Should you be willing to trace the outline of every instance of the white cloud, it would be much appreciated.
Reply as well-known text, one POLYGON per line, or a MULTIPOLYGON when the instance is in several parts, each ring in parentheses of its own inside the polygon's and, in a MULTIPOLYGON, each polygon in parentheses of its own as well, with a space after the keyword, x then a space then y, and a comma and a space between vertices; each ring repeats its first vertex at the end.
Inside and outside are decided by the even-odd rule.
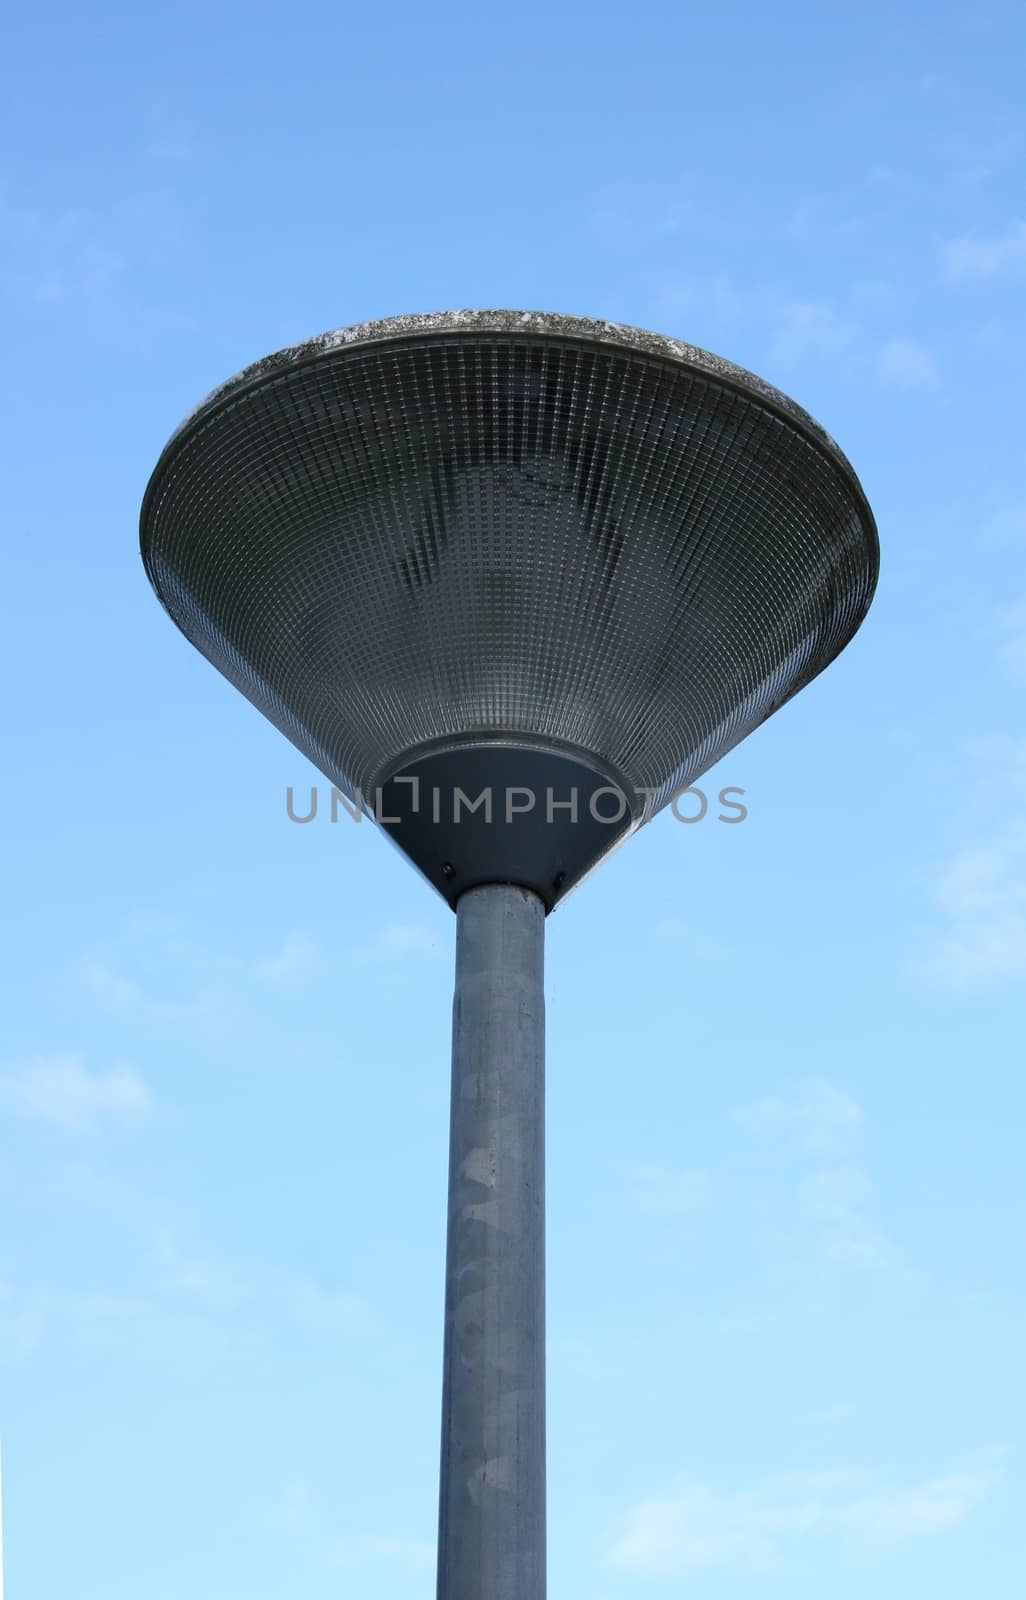
POLYGON ((923 346, 909 338, 899 337, 887 341, 881 349, 879 363, 881 373, 886 378, 904 386, 933 386, 937 381, 937 372, 933 358, 923 346))
POLYGON ((987 355, 1002 358, 1007 358, 1015 355, 1018 341, 1017 335, 1010 330, 1007 324, 996 318, 987 318, 976 327, 974 338, 977 347, 987 355))
POLYGON ((197 127, 192 121, 177 114, 167 105, 153 108, 150 116, 151 136, 145 147, 147 154, 159 162, 175 164, 188 163, 196 159, 200 153, 197 127))
POLYGON ((879 279, 864 279, 853 282, 848 293, 851 305, 868 310, 875 310, 893 301, 896 293, 889 282, 879 279))
POLYGON ((1013 677, 1026 683, 1026 599, 1014 606, 1004 611, 999 620, 999 624, 1004 635, 1000 653, 1002 661, 1013 677))
POLYGON ((307 1556, 314 1555, 321 1565, 333 1571, 387 1567, 402 1567, 413 1572, 431 1571, 436 1563, 436 1544, 430 1540, 369 1532, 339 1532, 337 1508, 324 1500, 303 1474, 292 1472, 284 1480, 269 1510, 280 1526, 301 1543, 307 1556))
POLYGON ((146 1001, 142 988, 137 982, 118 972, 105 961, 98 959, 89 959, 81 965, 81 976, 85 986, 92 995, 112 1010, 120 1012, 127 1012, 145 1007, 146 1001))
POLYGON ((860 1211, 870 1190, 869 1181, 861 1170, 852 1168, 820 1169, 803 1179, 802 1192, 806 1211, 815 1218, 830 1221, 847 1218, 860 1211))
POLYGON ((674 1170, 659 1166, 645 1165, 633 1169, 630 1176, 635 1208, 644 1215, 651 1217, 682 1217, 703 1209, 708 1205, 711 1186, 709 1173, 698 1169, 674 1170))
POLYGON ((811 357, 832 355, 851 343, 855 330, 845 317, 828 301, 795 300, 786 304, 781 311, 770 348, 771 359, 784 365, 795 365, 811 357))
POLYGON ((861 1107, 841 1089, 824 1078, 811 1078, 801 1082, 786 1094, 767 1097, 740 1108, 734 1115, 740 1126, 757 1135, 796 1144, 809 1155, 820 1155, 842 1148, 861 1127, 864 1119, 861 1107))
POLYGON ((421 959, 449 949, 429 924, 391 923, 365 935, 361 943, 327 950, 301 929, 290 931, 275 948, 257 957, 227 953, 186 937, 173 922, 152 919, 127 927, 120 936, 89 953, 74 969, 73 980, 99 1007, 137 1025, 175 1028, 213 1040, 238 1040, 260 1027, 277 991, 291 991, 332 975, 340 979, 361 963, 421 959))
POLYGON ((865 181, 868 186, 882 186, 886 187, 903 186, 908 182, 907 175, 902 169, 882 163, 873 163, 866 173, 865 181))
POLYGON ((841 218, 825 216, 821 208, 805 204, 792 213, 783 230, 786 237, 811 245, 848 248, 865 232, 865 220, 859 216, 850 216, 841 218))
POLYGON ((698 1483, 685 1483, 670 1498, 646 1501, 629 1512, 624 1531, 615 1539, 608 1556, 614 1566, 648 1576, 680 1577, 704 1568, 726 1566, 743 1571, 757 1571, 771 1564, 781 1537, 803 1531, 809 1513, 799 1504, 783 1506, 751 1494, 720 1495, 698 1483))
POLYGON ((187 1024, 219 1038, 239 1027, 246 1007, 230 964, 218 958, 213 952, 177 948, 170 942, 160 947, 158 960, 147 963, 159 969, 161 986, 176 986, 185 991, 178 999, 157 993, 118 968, 115 959, 100 953, 84 960, 77 969, 78 979, 87 992, 106 1010, 150 1024, 187 1024), (228 981, 215 988, 197 974, 215 971, 228 981))
POLYGON ((659 922, 653 930, 655 938, 658 942, 672 945, 685 951, 690 956, 705 960, 718 961, 725 959, 728 951, 722 940, 698 930, 679 918, 667 918, 659 922))
POLYGON ((1026 221, 1018 220, 1010 225, 1004 234, 986 239, 966 235, 946 241, 941 248, 941 257, 944 273, 950 280, 989 279, 1026 270, 1026 221))
POLYGON ((969 134, 950 130, 940 138, 932 141, 933 146, 948 168, 951 181, 970 186, 978 186, 993 178, 1013 164, 1019 165, 1023 141, 1022 134, 1017 131, 995 135, 987 133, 969 134))
POLYGON ((427 925, 402 923, 388 925, 375 931, 364 945, 356 952, 357 958, 364 961, 381 960, 411 955, 434 955, 439 953, 439 942, 437 934, 427 925))
POLYGON ((826 1428, 851 1419, 855 1413, 855 1407, 849 1402, 839 1401, 807 1411, 797 1419, 800 1425, 813 1428, 826 1428))
POLYGON ((49 1291, 33 1286, 0 1285, 0 1344, 28 1350, 43 1341, 66 1341, 74 1347, 93 1346, 113 1356, 127 1349, 170 1366, 199 1361, 238 1361, 241 1351, 285 1337, 292 1347, 307 1351, 318 1346, 337 1352, 341 1340, 359 1339, 372 1325, 372 1310, 363 1295, 272 1262, 234 1263, 202 1259, 176 1259, 165 1249, 148 1277, 124 1290, 102 1288, 70 1293, 49 1291))
POLYGON ((274 951, 256 959, 227 954, 184 936, 172 920, 151 919, 134 924, 107 946, 93 951, 79 963, 74 973, 79 985, 104 1009, 141 1024, 187 1028, 216 1039, 236 1035, 256 1020, 264 991, 298 987, 328 968, 331 962, 306 933, 292 931, 274 951))
POLYGON ((1020 872, 1010 871, 1010 851, 1007 842, 965 849, 951 858, 940 879, 937 892, 938 901, 954 920, 970 920, 982 917, 987 919, 1026 907, 1026 885, 1020 872))
POLYGON ((373 1309, 360 1292, 296 1269, 288 1260, 232 1261, 181 1252, 172 1238, 157 1238, 148 1272, 130 1284, 106 1284, 74 1292, 50 1291, 35 1284, 0 1283, 0 1348, 31 1349, 43 1341, 66 1341, 74 1347, 92 1346, 114 1356, 127 1348, 169 1365, 239 1359, 240 1351, 283 1338, 300 1350, 319 1346, 333 1351, 373 1329, 373 1309))
MULTIPOLYGON (((651 275, 646 280, 651 301, 659 316, 666 318, 686 318, 695 323, 720 328, 734 324, 741 319, 745 308, 744 298, 728 275, 722 272, 701 277, 667 273, 651 275)), ((688 338, 686 329, 682 336, 688 338)))
POLYGON ((421 925, 409 924, 392 924, 383 930, 380 937, 381 944, 384 948, 401 952, 414 951, 429 951, 437 948, 437 939, 431 930, 421 925))
POLYGON ((281 1306, 287 1310, 289 1319, 309 1333, 330 1335, 334 1332, 355 1329, 365 1322, 369 1309, 366 1299, 359 1293, 324 1284, 309 1277, 287 1276, 273 1288, 281 1306))
POLYGON ((4 201, 0 201, 0 239, 3 243, 9 274, 27 300, 41 306, 87 312, 112 300, 119 277, 123 274, 127 263, 115 244, 105 236, 108 224, 84 205, 73 205, 45 211, 4 201))
POLYGON ((306 935, 294 932, 288 935, 277 952, 256 962, 253 970, 258 980, 282 987, 297 987, 317 973, 323 964, 320 953, 314 942, 306 935))
POLYGON ((652 181, 639 181, 609 185, 601 192, 594 220, 596 230, 603 239, 617 246, 643 250, 650 247, 653 239, 676 236, 696 223, 696 215, 692 196, 686 184, 652 181))
POLYGON ((33 1287, 19 1292, 10 1285, 0 1285, 0 1343, 22 1354, 29 1353, 45 1342, 70 1336, 75 1342, 109 1347, 128 1340, 137 1354, 145 1307, 139 1300, 102 1291, 63 1293, 33 1287))
POLYGON ((604 1383, 624 1377, 624 1366, 615 1359, 610 1359, 604 1342, 597 1340, 593 1337, 586 1340, 565 1336, 553 1335, 548 1341, 548 1356, 553 1374, 560 1378, 564 1376, 572 1378, 604 1383))
POLYGON ((77 1055, 65 1055, 36 1060, 0 1078, 0 1104, 29 1117, 69 1128, 82 1129, 104 1121, 136 1122, 150 1111, 152 1104, 150 1092, 142 1076, 131 1066, 116 1066, 105 1072, 89 1073, 77 1055))
POLYGON ((911 962, 916 974, 965 990, 1026 977, 1026 828, 1014 825, 991 840, 956 852, 941 870, 935 893, 946 923, 911 962))
POLYGON ((412 1571, 428 1571, 434 1568, 436 1561, 436 1547, 433 1542, 362 1533, 344 1537, 336 1543, 332 1565, 350 1565, 354 1557, 396 1562, 412 1571))
POLYGON ((1026 503, 1002 505, 993 511, 982 524, 979 530, 979 535, 985 542, 1001 545, 1026 540, 1026 503))
POLYGON ((158 1241, 159 1288, 162 1296, 192 1304, 213 1317, 258 1310, 265 1321, 272 1305, 277 1315, 313 1337, 352 1330, 364 1323, 369 1311, 367 1300, 357 1292, 270 1264, 245 1265, 180 1251, 173 1239, 166 1236, 158 1241))
POLYGON ((799 297, 773 284, 739 284, 725 273, 694 275, 652 272, 643 279, 647 299, 664 320, 687 319, 693 330, 681 329, 681 336, 708 345, 710 328, 735 333, 739 326, 746 326, 750 333, 749 342, 760 333, 768 338, 767 360, 789 369, 817 359, 830 359, 853 346, 858 338, 860 313, 875 310, 894 294, 889 285, 879 281, 857 280, 840 299, 799 297), (701 323, 708 331, 700 335, 693 331, 701 323))
POLYGON ((966 752, 970 769, 975 776, 979 790, 978 803, 996 803, 1006 812, 1012 798, 1021 792, 1026 798, 1026 739, 1006 734, 992 734, 967 740, 966 752))
POLYGON ((970 741, 967 751, 973 781, 973 814, 982 817, 976 836, 954 851, 938 868, 932 893, 941 918, 910 958, 909 969, 920 978, 966 992, 1026 978, 1026 822, 1022 821, 1026 788, 1026 739, 997 735, 970 741))
POLYGON ((862 1542, 874 1545, 886 1545, 906 1539, 942 1532, 957 1525, 984 1499, 994 1481, 992 1474, 980 1472, 948 1475, 909 1489, 868 1495, 837 1508, 834 1515, 838 1526, 846 1529, 862 1542))
POLYGON ((790 1269, 808 1273, 810 1260, 820 1269, 832 1263, 846 1268, 885 1274, 890 1281, 905 1288, 918 1288, 923 1282, 922 1274, 906 1265, 878 1219, 873 1179, 851 1160, 865 1121, 861 1106, 838 1086, 822 1078, 810 1078, 783 1092, 738 1108, 734 1118, 743 1129, 762 1140, 774 1161, 778 1184, 783 1178, 787 1198, 784 1206, 763 1214, 761 1232, 775 1259, 788 1261, 790 1269), (796 1153, 802 1164, 794 1171, 796 1153))
POLYGON ((608 1552, 611 1565, 648 1577, 686 1577, 702 1569, 723 1568, 742 1574, 755 1574, 778 1566, 789 1545, 818 1536, 878 1548, 942 1532, 960 1523, 984 1499, 994 1480, 990 1472, 970 1472, 938 1477, 908 1488, 878 1488, 864 1473, 818 1473, 779 1480, 749 1492, 721 1493, 700 1483, 684 1482, 669 1496, 644 1502, 629 1513, 608 1552))
POLYGON ((888 1241, 872 1220, 871 1211, 873 1187, 868 1177, 861 1170, 849 1167, 818 1170, 804 1177, 799 1188, 799 1202, 802 1213, 815 1230, 827 1255, 835 1259, 873 1267, 887 1265, 892 1254, 888 1241))

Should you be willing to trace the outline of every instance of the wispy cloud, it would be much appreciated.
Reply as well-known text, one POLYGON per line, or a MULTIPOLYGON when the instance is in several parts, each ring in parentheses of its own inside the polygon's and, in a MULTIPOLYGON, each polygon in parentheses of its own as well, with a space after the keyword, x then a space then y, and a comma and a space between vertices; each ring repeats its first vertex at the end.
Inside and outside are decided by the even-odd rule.
MULTIPOLYGON (((158 338, 192 329, 193 317, 166 304, 166 290, 153 275, 153 267, 165 269, 186 250, 182 205, 165 181, 155 188, 145 180, 138 189, 120 190, 93 203, 88 195, 42 204, 32 195, 0 194, 0 296, 9 296, 27 313, 87 335, 133 340, 158 338)), ((171 156, 171 145, 165 146, 164 155, 171 156)))
POLYGON ((666 271, 647 274, 645 280, 647 295, 657 320, 680 320, 685 324, 681 336, 702 344, 709 334, 696 335, 692 330, 699 327, 714 330, 721 335, 740 321, 746 312, 746 299, 730 276, 724 272, 701 275, 666 271))
POLYGON ((172 1027, 218 1041, 228 1038, 237 1039, 260 1024, 277 992, 296 990, 345 975, 365 963, 420 961, 439 954, 445 946, 429 924, 393 923, 374 929, 346 947, 326 948, 303 930, 292 930, 264 954, 252 956, 227 953, 186 937, 176 923, 154 918, 130 927, 119 937, 92 951, 72 969, 72 983, 104 1011, 140 1025, 172 1027))
POLYGON ((873 163, 867 171, 864 180, 867 186, 889 188, 907 186, 909 180, 907 171, 885 163, 873 163))
POLYGON ((695 927, 679 918, 665 918, 654 926, 653 935, 656 941, 684 951, 690 956, 709 961, 720 961, 726 958, 728 950, 723 941, 695 927))
POLYGON ((874 278, 855 280, 850 287, 848 294, 849 304, 865 311, 874 311, 886 306, 895 299, 895 291, 892 285, 885 280, 874 278))
POLYGON ((279 1339, 284 1328, 292 1346, 337 1348, 341 1339, 359 1338, 373 1323, 372 1309, 366 1297, 354 1289, 296 1269, 291 1263, 268 1260, 233 1261, 179 1250, 172 1240, 158 1239, 145 1270, 131 1284, 113 1283, 70 1293, 31 1284, 0 1283, 0 1341, 26 1351, 45 1341, 63 1341, 76 1348, 97 1347, 110 1355, 127 1347, 169 1364, 237 1359, 242 1347, 268 1338, 279 1339))
POLYGON ((832 217, 825 207, 807 204, 799 207, 791 214, 783 229, 785 236, 802 243, 831 248, 849 248, 865 231, 865 220, 857 216, 832 217))
POLYGON ((854 337, 855 329, 846 316, 830 300, 800 300, 788 301, 780 311, 770 345, 770 358, 784 366, 795 366, 811 357, 832 356, 850 344, 854 337))
POLYGON ((889 1242, 873 1217, 874 1186, 864 1171, 853 1167, 818 1169, 802 1178, 799 1188, 799 1200, 802 1214, 814 1229, 827 1256, 836 1260, 871 1267, 881 1267, 893 1264, 893 1252, 889 1242))
POLYGON ((124 275, 126 263, 120 247, 106 234, 104 222, 86 207, 78 205, 46 210, 13 202, 0 202, 0 237, 4 250, 5 263, 2 280, 24 304, 84 316, 109 303, 124 275))
POLYGON ((982 805, 988 802, 1003 815, 1026 808, 1019 800, 1020 795, 1026 803, 1026 738, 1003 733, 978 736, 967 741, 965 747, 966 764, 969 772, 975 775, 974 802, 982 805))
MULTIPOLYGON (((0 1345, 25 1356, 55 1337, 69 1339, 80 1347, 84 1345, 109 1347, 127 1339, 138 1350, 140 1332, 144 1326, 145 1305, 132 1296, 97 1290, 76 1293, 35 1287, 20 1290, 8 1283, 0 1285, 0 1345)), ((153 1330, 163 1340, 169 1330, 168 1321, 153 1322, 153 1330)))
POLYGON ((910 1288, 922 1283, 921 1274, 907 1267, 877 1216, 875 1183, 855 1158, 865 1119, 861 1106, 839 1086, 819 1077, 737 1109, 734 1116, 739 1126, 762 1143, 779 1182, 783 1179, 787 1201, 774 1203, 778 1217, 764 1216, 761 1233, 775 1257, 792 1260, 792 1268, 807 1277, 812 1262, 820 1269, 830 1265, 885 1274, 894 1282, 910 1288))
POLYGON ((625 1368, 621 1359, 622 1349, 616 1347, 616 1354, 609 1354, 616 1342, 610 1340, 602 1340, 592 1335, 586 1339, 557 1335, 550 1338, 548 1356, 554 1374, 592 1382, 606 1382, 623 1377, 625 1368))
MULTIPOLYGON (((215 985, 194 973, 192 961, 170 959, 162 973, 163 984, 172 985, 182 992, 176 995, 157 989, 158 979, 144 982, 121 969, 118 956, 100 952, 87 958, 79 964, 75 974, 85 991, 105 1011, 146 1023, 187 1025, 218 1037, 237 1029, 247 1008, 244 997, 230 980, 230 975, 222 971, 221 976, 228 980, 215 985)), ((219 964, 211 952, 211 961, 206 971, 216 971, 219 964)))
POLYGON ((356 1329, 365 1323, 370 1308, 364 1296, 347 1287, 270 1263, 235 1262, 181 1250, 172 1238, 165 1236, 157 1242, 157 1294, 217 1318, 260 1310, 265 1321, 273 1308, 274 1318, 288 1323, 313 1336, 330 1336, 338 1332, 356 1329))
POLYGON ((132 1123, 143 1119, 152 1110, 152 1098, 146 1082, 133 1067, 122 1065, 98 1072, 89 1072, 78 1055, 70 1054, 36 1059, 0 1076, 0 1106, 40 1121, 75 1130, 91 1129, 101 1122, 132 1123))
POLYGON ((989 841, 957 851, 941 869, 935 893, 944 921, 941 929, 911 963, 916 974, 958 989, 969 990, 1026 977, 1026 828, 1016 823, 989 841))
POLYGON ((1020 164, 1024 136, 1019 128, 996 134, 975 132, 971 134, 948 130, 932 143, 937 154, 945 164, 950 181, 973 187, 983 184, 1011 166, 1020 164))
POLYGON ((1016 680, 1026 683, 1026 599, 1022 599, 1014 606, 1007 608, 1000 614, 999 627, 1003 635, 1000 653, 1002 662, 1016 680))
POLYGON ((436 1563, 436 1546, 434 1540, 368 1531, 339 1531, 338 1507, 325 1499, 302 1472, 292 1472, 285 1479, 267 1511, 275 1522, 290 1535, 301 1542, 307 1558, 313 1556, 324 1569, 334 1572, 373 1569, 404 1569, 411 1572, 429 1572, 436 1563))
POLYGON ((1026 501, 999 506, 986 515, 979 528, 979 538, 988 544, 1002 545, 1022 542, 1026 542, 1026 501))
POLYGON ((713 331, 721 338, 745 333, 749 344, 765 341, 764 360, 790 372, 799 367, 843 357, 865 369, 867 357, 890 382, 924 384, 937 380, 933 356, 911 337, 896 335, 881 344, 876 333, 871 339, 866 330, 896 298, 893 286, 882 279, 857 278, 833 295, 801 296, 781 284, 742 282, 723 271, 703 274, 653 271, 643 279, 644 290, 656 319, 687 321, 681 335, 708 345, 713 331), (703 326, 704 335, 688 331, 703 326))
POLYGON ((654 181, 623 182, 608 186, 599 193, 594 216, 594 228, 603 240, 626 249, 648 250, 653 240, 677 236, 695 221, 694 198, 687 183, 667 183, 654 181))
POLYGON ((967 234, 945 241, 941 247, 941 261, 944 274, 949 280, 955 281, 992 279, 1026 270, 1026 220, 1016 220, 1001 234, 987 238, 967 234))
POLYGON ((797 1146, 806 1153, 818 1157, 844 1148, 861 1128, 864 1120, 861 1106, 836 1085, 823 1078, 808 1078, 784 1093, 764 1098, 737 1109, 734 1117, 741 1127, 754 1134, 797 1146))
POLYGON ((288 935, 274 954, 257 960, 254 966, 254 974, 259 981, 282 987, 298 987, 318 973, 323 968, 323 955, 313 940, 303 933, 294 932, 288 935))
POLYGON ((713 1188, 710 1173, 700 1169, 677 1170, 657 1165, 642 1165, 631 1170, 629 1177, 633 1207, 641 1214, 649 1217, 680 1218, 703 1210, 708 1206, 713 1188))
POLYGON ((148 120, 150 124, 149 137, 145 146, 146 152, 152 159, 160 163, 181 164, 194 161, 200 153, 198 128, 192 120, 183 117, 167 104, 161 104, 152 109, 148 120))
POLYGON ((853 1403, 842 1401, 815 1408, 802 1414, 796 1419, 800 1425, 812 1428, 827 1428, 849 1420, 856 1413, 853 1403))
POLYGON ((892 382, 909 387, 930 387, 936 384, 938 375, 934 359, 926 348, 911 338, 899 337, 886 341, 880 352, 879 366, 882 376, 892 382))
POLYGON ((433 1570, 436 1560, 436 1546, 432 1541, 411 1539, 364 1533, 343 1536, 335 1542, 328 1564, 338 1567, 349 1567, 356 1563, 370 1561, 395 1563, 411 1571, 421 1572, 433 1570))
POLYGON ((989 820, 982 821, 975 835, 938 865, 932 895, 939 914, 939 924, 927 932, 908 964, 915 977, 957 990, 975 991, 1026 978, 1026 824, 1022 819, 1026 789, 1026 739, 1003 735, 972 740, 967 748, 968 770, 975 775, 974 804, 989 820))
POLYGON ((378 961, 413 956, 439 955, 441 946, 438 936, 431 928, 423 924, 409 923, 396 923, 387 925, 372 932, 367 939, 355 952, 357 959, 368 961, 378 961))
POLYGON ((947 1474, 907 1487, 881 1485, 866 1473, 821 1473, 776 1480, 749 1492, 719 1492, 697 1482, 684 1481, 668 1496, 643 1502, 630 1512, 608 1550, 610 1564, 641 1576, 682 1578, 704 1569, 722 1568, 748 1576, 778 1567, 788 1548, 813 1538, 832 1538, 880 1551, 909 1540, 940 1534, 958 1525, 983 1501, 996 1480, 991 1472, 981 1470, 947 1474))

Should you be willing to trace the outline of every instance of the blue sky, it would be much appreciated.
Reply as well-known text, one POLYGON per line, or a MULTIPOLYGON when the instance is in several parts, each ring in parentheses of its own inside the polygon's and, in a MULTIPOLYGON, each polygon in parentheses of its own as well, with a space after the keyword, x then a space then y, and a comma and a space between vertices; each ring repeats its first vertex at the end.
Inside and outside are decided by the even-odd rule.
POLYGON ((254 358, 320 330, 397 312, 480 305, 568 311, 652 327, 730 357, 782 387, 823 422, 855 464, 880 523, 884 572, 870 619, 842 659, 708 776, 746 789, 744 825, 656 819, 549 921, 549 1492, 551 1593, 598 1600, 1007 1596, 1024 1586, 1023 988, 1026 977, 1026 501, 1021 468, 1026 205, 1021 6, 662 5, 550 9, 194 5, 22 9, 7 22, 0 222, 3 318, 6 752, 0 1137, 0 1400, 8 1589, 19 1600, 361 1595, 399 1600, 432 1593, 440 1390, 452 916, 369 825, 288 822, 284 792, 318 776, 177 634, 148 591, 135 544, 140 495, 167 434, 204 392, 254 358))

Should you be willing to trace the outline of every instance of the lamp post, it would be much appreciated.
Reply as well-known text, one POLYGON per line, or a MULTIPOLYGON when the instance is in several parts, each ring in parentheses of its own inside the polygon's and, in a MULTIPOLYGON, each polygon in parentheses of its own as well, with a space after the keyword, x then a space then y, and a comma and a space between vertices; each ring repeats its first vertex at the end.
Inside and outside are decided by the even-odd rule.
POLYGON ((356 804, 369 813, 457 913, 439 1537, 438 1600, 543 1600, 545 1589, 543 928, 546 914, 611 851, 818 674, 851 639, 869 608, 879 564, 875 522, 854 472, 834 442, 794 403, 746 371, 671 338, 585 318, 512 311, 467 311, 395 317, 330 333, 257 362, 209 396, 170 439, 146 489, 140 532, 146 571, 165 608, 190 641, 356 804))

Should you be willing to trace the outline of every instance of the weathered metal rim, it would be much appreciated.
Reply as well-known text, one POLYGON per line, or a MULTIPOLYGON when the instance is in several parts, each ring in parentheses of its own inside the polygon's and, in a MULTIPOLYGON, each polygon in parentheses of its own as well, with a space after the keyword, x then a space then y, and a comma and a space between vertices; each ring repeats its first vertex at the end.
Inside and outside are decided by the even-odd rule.
POLYGON ((822 449, 847 482, 856 499, 878 564, 879 544, 875 520, 854 468, 826 430, 808 413, 787 396, 747 370, 712 353, 665 335, 608 321, 560 313, 498 309, 464 309, 393 316, 325 332, 299 344, 287 346, 247 366, 210 392, 183 420, 167 442, 147 485, 141 511, 141 535, 144 545, 149 502, 169 458, 190 432, 208 422, 218 409, 236 400, 241 394, 292 369, 315 362, 344 349, 449 333, 473 335, 493 333, 541 335, 609 346, 682 366, 758 401, 781 416, 822 449))

